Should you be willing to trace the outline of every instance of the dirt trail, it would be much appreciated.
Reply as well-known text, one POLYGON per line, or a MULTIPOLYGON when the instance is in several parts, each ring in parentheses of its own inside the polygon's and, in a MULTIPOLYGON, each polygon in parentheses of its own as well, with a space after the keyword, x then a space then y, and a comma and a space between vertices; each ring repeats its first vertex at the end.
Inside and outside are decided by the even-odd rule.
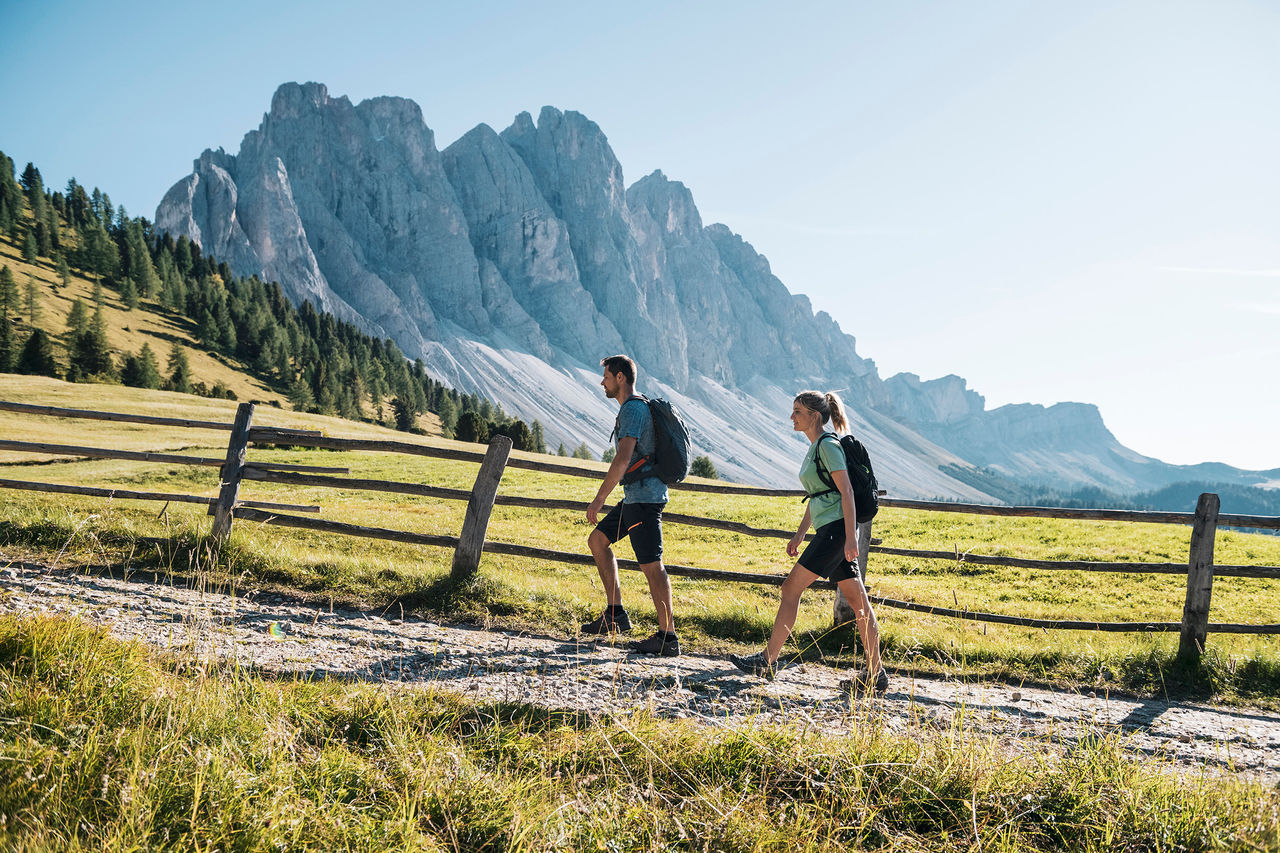
POLYGON ((856 702, 853 709, 837 684, 845 673, 813 662, 785 670, 772 683, 745 676, 724 659, 693 654, 663 659, 628 654, 625 645, 479 629, 413 618, 389 618, 357 610, 320 608, 278 596, 251 594, 235 597, 154 583, 137 576, 130 579, 56 571, 35 563, 0 563, 0 613, 52 612, 107 624, 116 637, 141 640, 156 648, 217 657, 268 672, 361 679, 409 686, 434 685, 477 697, 596 712, 646 707, 666 716, 691 719, 716 726, 788 721, 836 731, 871 722, 904 733, 963 722, 967 729, 993 733, 1014 750, 1060 749, 1083 737, 1116 732, 1137 756, 1158 756, 1183 772, 1233 772, 1280 784, 1280 714, 1249 709, 988 684, 965 684, 937 677, 894 675, 887 695, 872 703, 856 702))

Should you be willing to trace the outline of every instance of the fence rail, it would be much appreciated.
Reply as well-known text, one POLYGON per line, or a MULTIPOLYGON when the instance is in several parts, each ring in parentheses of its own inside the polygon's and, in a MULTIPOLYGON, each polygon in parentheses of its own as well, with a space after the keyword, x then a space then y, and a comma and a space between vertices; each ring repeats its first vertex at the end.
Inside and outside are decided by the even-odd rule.
MULTIPOLYGON (((0 410, 31 414, 231 431, 225 460, 180 455, 1 440, 0 449, 74 456, 220 467, 220 496, 208 497, 0 479, 0 487, 104 497, 206 504, 214 517, 213 538, 218 541, 229 535, 233 519, 454 550, 453 574, 461 576, 476 572, 482 552, 581 565, 594 565, 591 555, 484 539, 493 505, 585 512, 587 502, 497 494, 502 472, 509 467, 599 480, 605 471, 510 456, 510 439, 497 437, 485 452, 427 446, 405 441, 330 437, 314 431, 252 425, 253 404, 240 404, 234 424, 38 406, 0 401, 0 410), (317 487, 395 493, 438 499, 468 501, 466 515, 459 536, 428 534, 288 515, 292 512, 320 512, 320 507, 240 500, 238 492, 244 480, 317 487), (407 454, 480 464, 480 472, 471 490, 375 479, 326 476, 350 473, 347 468, 249 461, 248 445, 317 447, 336 450, 407 454)), ((1179 657, 1199 659, 1208 633, 1280 634, 1280 624, 1208 623, 1213 577, 1280 579, 1280 566, 1213 565, 1214 538, 1218 526, 1280 529, 1280 517, 1219 514, 1217 495, 1205 494, 1193 513, 968 504, 882 498, 881 507, 1002 516, 1191 525, 1192 539, 1188 563, 1150 563, 1042 560, 961 552, 886 547, 877 539, 867 550, 880 554, 964 564, 1045 570, 1187 575, 1187 598, 1181 622, 1108 622, 1043 619, 948 608, 872 595, 871 600, 880 606, 963 620, 1047 629, 1114 631, 1179 632, 1179 657)), ((668 574, 683 577, 780 586, 786 576, 667 564, 668 574)), ((664 512, 664 521, 762 537, 790 538, 792 531, 751 526, 740 522, 664 512)), ((681 483, 675 489, 731 495, 797 497, 804 492, 725 484, 681 483)), ((634 560, 619 559, 620 568, 639 570, 634 560)), ((836 587, 820 580, 815 586, 836 587)))
MULTIPOLYGON (((61 494, 71 494, 112 499, 121 499, 179 503, 207 504, 211 506, 216 502, 216 498, 186 494, 140 491, 116 488, 105 488, 5 479, 0 479, 0 488, 61 494)), ((322 507, 316 506, 276 503, 256 501, 243 501, 241 505, 268 509, 305 512, 320 512, 322 507)))

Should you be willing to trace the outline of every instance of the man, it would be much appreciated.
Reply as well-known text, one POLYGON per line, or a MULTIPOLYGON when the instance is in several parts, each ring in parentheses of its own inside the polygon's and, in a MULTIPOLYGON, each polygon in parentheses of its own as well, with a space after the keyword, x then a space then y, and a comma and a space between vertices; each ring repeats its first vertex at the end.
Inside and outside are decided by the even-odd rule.
POLYGON ((583 633, 600 634, 630 630, 631 622, 622 604, 617 563, 611 546, 625 536, 630 538, 637 560, 647 580, 657 613, 658 629, 650 638, 629 644, 637 652, 670 657, 680 655, 679 641, 674 631, 670 582, 662 562, 663 545, 661 519, 668 496, 667 486, 656 476, 643 476, 652 466, 649 460, 655 448, 655 430, 647 402, 635 395, 636 367, 632 359, 622 354, 602 359, 603 375, 601 383, 607 397, 621 405, 616 427, 617 451, 598 493, 586 511, 587 520, 596 526, 587 540, 605 590, 607 605, 600 617, 582 626, 583 633), (627 474, 623 500, 598 522, 598 516, 609 495, 627 474))

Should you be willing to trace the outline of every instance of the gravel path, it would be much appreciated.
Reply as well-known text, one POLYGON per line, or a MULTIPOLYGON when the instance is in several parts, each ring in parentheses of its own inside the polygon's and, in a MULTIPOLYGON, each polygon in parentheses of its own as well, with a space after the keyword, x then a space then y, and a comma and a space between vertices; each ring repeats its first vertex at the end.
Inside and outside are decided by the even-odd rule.
POLYGON ((267 672, 359 679, 410 686, 433 685, 481 698, 595 712, 645 707, 665 716, 691 719, 716 726, 788 721, 836 731, 871 721, 899 732, 950 726, 953 722, 996 735, 1012 750, 1060 749, 1090 734, 1119 732, 1136 756, 1159 756, 1181 770, 1236 773, 1280 784, 1280 714, 1251 709, 1015 687, 1001 683, 967 684, 931 676, 893 675, 888 694, 873 703, 850 702, 837 685, 844 672, 811 662, 786 670, 772 683, 745 676, 721 658, 692 654, 662 659, 627 654, 625 645, 500 631, 337 608, 332 611, 278 596, 249 593, 236 597, 153 583, 137 575, 129 580, 54 570, 35 564, 0 562, 0 614, 56 613, 108 624, 115 637, 141 640, 158 649, 218 657, 267 672))

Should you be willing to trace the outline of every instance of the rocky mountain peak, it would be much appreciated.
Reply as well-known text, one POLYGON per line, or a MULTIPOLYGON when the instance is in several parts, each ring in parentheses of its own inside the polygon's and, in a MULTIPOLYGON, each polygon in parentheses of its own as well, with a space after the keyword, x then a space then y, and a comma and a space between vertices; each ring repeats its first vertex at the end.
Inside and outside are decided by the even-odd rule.
POLYGON ((246 135, 236 155, 207 149, 165 195, 155 214, 156 229, 191 238, 238 273, 279 281, 285 293, 394 340, 446 383, 491 397, 513 414, 544 423, 549 440, 604 450, 616 410, 597 389, 600 357, 626 351, 640 363, 643 391, 670 396, 685 412, 699 445, 729 477, 791 486, 800 445, 787 420, 792 395, 802 388, 844 388, 858 432, 871 447, 882 481, 897 495, 984 499, 978 473, 953 477, 951 471, 987 465, 1014 479, 1049 470, 1063 482, 1106 483, 1152 479, 1150 462, 1115 443, 1093 406, 983 408, 986 402, 955 375, 927 382, 906 373, 881 382, 873 362, 858 355, 852 335, 776 278, 765 255, 723 224, 704 225, 689 187, 657 170, 626 188, 621 166, 600 126, 580 113, 543 106, 537 118, 523 111, 500 134, 482 123, 440 152, 416 102, 381 96, 354 104, 315 82, 280 85, 260 126, 246 135))
POLYGON ((656 170, 632 185, 627 191, 627 204, 633 211, 642 207, 668 235, 686 242, 701 236, 703 229, 702 220, 691 193, 683 183, 669 180, 661 170, 656 170))
MULTIPOLYGON (((327 86, 317 82, 297 83, 291 82, 280 85, 272 97, 270 113, 273 118, 282 119, 295 118, 304 114, 324 108, 330 103, 327 86)), ((337 100, 349 107, 350 103, 346 96, 341 96, 337 100)))

